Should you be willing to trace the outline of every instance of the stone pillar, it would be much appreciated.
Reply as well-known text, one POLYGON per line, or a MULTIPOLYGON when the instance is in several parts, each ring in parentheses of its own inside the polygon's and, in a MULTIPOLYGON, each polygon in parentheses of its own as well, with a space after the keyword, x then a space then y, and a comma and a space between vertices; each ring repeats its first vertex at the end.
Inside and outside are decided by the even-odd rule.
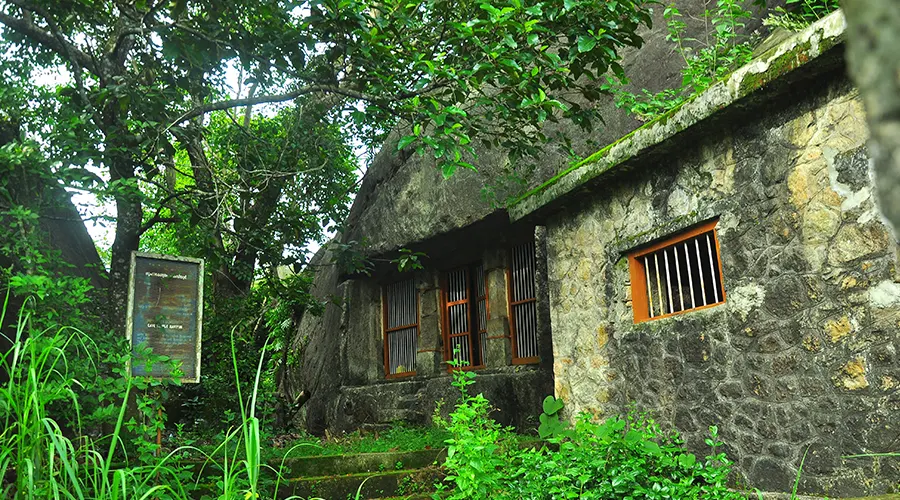
POLYGON ((437 274, 432 272, 425 272, 417 282, 419 305, 419 327, 418 350, 416 360, 416 370, 417 376, 432 376, 440 373, 442 367, 441 330, 440 291, 437 274))
POLYGON ((510 329, 508 316, 507 279, 508 256, 505 250, 491 250, 486 252, 483 259, 486 283, 488 288, 488 297, 489 317, 487 323, 486 360, 485 364, 488 368, 510 365, 512 356, 511 348, 510 329))
POLYGON ((381 286, 372 279, 356 279, 347 281, 337 286, 341 299, 339 304, 332 304, 327 307, 341 308, 339 322, 328 323, 328 308, 323 319, 323 325, 339 326, 339 331, 325 331, 324 335, 340 334, 340 367, 334 366, 335 376, 339 374, 343 385, 359 385, 383 379, 384 375, 383 329, 382 320, 381 286))
POLYGON ((540 363, 540 368, 552 373, 553 369, 553 351, 550 306, 548 266, 548 232, 545 226, 535 226, 535 286, 537 313, 537 327, 540 363))

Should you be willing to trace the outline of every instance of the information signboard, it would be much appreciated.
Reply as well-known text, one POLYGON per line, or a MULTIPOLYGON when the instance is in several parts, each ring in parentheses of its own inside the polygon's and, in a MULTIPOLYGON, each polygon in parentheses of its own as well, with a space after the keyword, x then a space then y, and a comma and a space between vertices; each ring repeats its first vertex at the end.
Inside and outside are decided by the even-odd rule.
MULTIPOLYGON (((127 335, 133 352, 137 353, 141 344, 151 349, 153 354, 167 356, 179 364, 182 373, 181 381, 187 383, 198 383, 200 378, 200 363, 203 296, 203 260, 199 259, 132 252, 128 300, 127 335)), ((134 376, 171 377, 171 363, 153 363, 148 371, 147 364, 137 356, 129 368, 134 376)))

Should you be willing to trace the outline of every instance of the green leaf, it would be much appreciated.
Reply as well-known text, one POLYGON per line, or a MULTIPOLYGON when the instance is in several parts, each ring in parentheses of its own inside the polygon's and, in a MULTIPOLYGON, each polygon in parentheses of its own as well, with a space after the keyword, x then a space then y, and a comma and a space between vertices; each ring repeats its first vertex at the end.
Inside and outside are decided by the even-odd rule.
POLYGON ((490 13, 492 18, 496 18, 500 16, 502 12, 498 9, 489 4, 483 3, 481 5, 480 3, 480 8, 490 13))
POLYGON ((445 180, 450 178, 454 174, 457 169, 457 165, 450 162, 445 162, 441 167, 442 176, 445 180))
POLYGON ((418 139, 416 135, 408 135, 401 138, 398 142, 397 150, 401 150, 418 139))
POLYGON ((555 398, 553 395, 548 395, 544 400, 542 404, 543 412, 548 415, 553 415, 563 409, 564 405, 563 400, 555 398))
POLYGON ((631 429, 625 434, 624 441, 628 444, 632 444, 636 443, 640 441, 642 437, 642 433, 635 429, 631 429))
POLYGON ((689 454, 683 454, 678 456, 678 460, 679 464, 686 468, 693 468, 696 462, 696 456, 692 454, 688 453, 689 454))
POLYGON ((597 42, 595 38, 588 36, 580 35, 577 40, 577 47, 579 53, 583 53, 591 51, 595 46, 597 42))

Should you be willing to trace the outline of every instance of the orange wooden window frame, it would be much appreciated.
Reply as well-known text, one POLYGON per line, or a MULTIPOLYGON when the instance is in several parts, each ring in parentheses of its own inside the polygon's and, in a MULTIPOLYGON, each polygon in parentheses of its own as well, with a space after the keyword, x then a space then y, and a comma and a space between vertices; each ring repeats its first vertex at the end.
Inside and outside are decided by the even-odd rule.
MULTIPOLYGON (((518 351, 516 329, 513 312, 514 306, 520 305, 532 302, 537 302, 537 296, 517 301, 512 301, 512 270, 509 266, 506 271, 508 318, 510 330, 510 336, 512 355, 511 363, 515 365, 536 364, 540 362, 540 356, 522 357, 518 357, 518 351)), ((510 253, 510 263, 512 263, 511 251, 510 253)), ((535 273, 537 268, 535 261, 535 273)), ((535 287, 535 295, 538 293, 535 287)))
MULTIPOLYGON (((485 302, 487 319, 489 316, 488 286, 485 272, 485 296, 472 298, 474 287, 474 280, 472 274, 473 265, 460 267, 465 270, 467 278, 467 297, 463 300, 449 302, 449 282, 446 271, 442 274, 440 285, 441 291, 441 316, 442 338, 444 345, 443 354, 444 362, 448 363, 452 358, 452 352, 450 352, 451 338, 463 337, 468 336, 470 340, 470 349, 480 348, 480 343, 476 346, 471 344, 473 335, 471 331, 455 334, 450 334, 449 316, 449 308, 452 306, 467 303, 471 305, 467 309, 469 329, 472 329, 472 309, 471 304, 475 304, 477 309, 477 302, 483 298, 485 302)), ((483 352, 480 364, 454 368, 452 365, 447 364, 447 371, 461 370, 462 371, 482 369, 486 367, 483 352)), ((474 334, 480 339, 482 325, 479 325, 479 331, 474 334)), ((457 268, 450 271, 461 269, 457 268)))
POLYGON ((416 375, 416 370, 394 374, 390 374, 390 367, 389 334, 395 331, 416 327, 416 336, 418 337, 421 331, 420 326, 420 307, 418 290, 414 286, 414 290, 416 310, 416 323, 390 328, 387 327, 388 323, 388 309, 389 305, 387 295, 387 287, 382 285, 382 315, 384 356, 383 357, 385 375, 387 379, 401 378, 410 377, 416 375))
POLYGON ((716 227, 719 219, 712 220, 702 223, 678 234, 665 238, 654 244, 629 252, 627 256, 630 274, 632 297, 632 306, 634 317, 634 323, 656 320, 682 314, 710 308, 723 304, 726 300, 726 294, 721 259, 721 252, 716 227), (671 313, 650 317, 649 312, 649 293, 647 289, 645 278, 645 267, 640 258, 660 250, 670 247, 706 233, 711 233, 715 247, 718 273, 722 299, 718 302, 671 313))

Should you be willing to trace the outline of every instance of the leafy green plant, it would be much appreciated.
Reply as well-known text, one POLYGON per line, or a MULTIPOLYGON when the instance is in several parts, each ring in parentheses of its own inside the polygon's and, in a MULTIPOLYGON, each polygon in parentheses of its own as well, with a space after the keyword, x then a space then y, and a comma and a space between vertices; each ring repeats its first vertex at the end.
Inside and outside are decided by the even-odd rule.
POLYGON ((730 463, 723 453, 716 451, 722 445, 717 439, 717 428, 710 427, 711 436, 707 441, 713 452, 704 460, 698 460, 696 456, 686 451, 677 433, 666 433, 647 415, 633 412, 624 418, 615 416, 597 424, 589 414, 579 414, 573 427, 548 439, 560 448, 556 452, 545 449, 526 451, 516 458, 515 477, 509 482, 507 498, 522 496, 533 498, 563 498, 574 497, 586 499, 617 498, 713 498, 735 499, 743 497, 727 489, 726 480, 730 470, 730 463))
POLYGON ((627 110, 641 120, 648 121, 677 107, 705 90, 735 69, 749 62, 752 54, 752 47, 749 41, 740 37, 738 29, 744 27, 752 15, 739 0, 717 0, 714 9, 705 10, 703 17, 712 28, 704 41, 686 36, 686 24, 681 13, 674 3, 667 6, 664 11, 668 31, 666 39, 674 44, 685 63, 681 71, 682 81, 679 87, 654 93, 643 88, 637 95, 625 89, 629 81, 624 74, 608 75, 601 89, 613 95, 617 107, 627 110))
MULTIPOLYGON (((127 403, 134 387, 133 380, 124 370, 124 363, 120 374, 125 382, 112 433, 97 439, 82 433, 74 440, 69 438, 49 410, 58 401, 73 406, 76 415, 80 415, 80 405, 75 389, 80 383, 70 370, 68 352, 71 345, 80 344, 86 352, 93 352, 90 339, 75 328, 35 328, 29 309, 23 308, 18 319, 11 349, 0 356, 0 369, 8 374, 8 380, 0 389, 0 416, 4 430, 0 436, 0 478, 15 477, 12 483, 2 485, 4 496, 26 499, 49 499, 172 498, 172 494, 185 499, 188 490, 180 482, 181 472, 170 465, 171 456, 160 457, 152 464, 118 468, 115 461, 123 459, 122 448, 127 403)), ((5 302, 0 317, 1 322, 7 312, 5 302)))
POLYGON ((392 264, 396 264, 399 272, 403 272, 424 269, 421 260, 426 257, 426 254, 421 252, 415 252, 407 248, 403 248, 399 250, 400 255, 391 261, 392 264))
MULTIPOLYGON (((491 406, 484 394, 470 395, 468 390, 475 382, 477 374, 473 371, 453 370, 451 385, 457 388, 460 396, 455 408, 446 421, 435 415, 436 423, 448 431, 452 437, 446 440, 447 450, 447 457, 443 465, 448 473, 443 484, 436 485, 437 491, 434 498, 460 499, 489 498, 501 489, 505 482, 508 450, 504 445, 503 439, 510 431, 505 429, 490 417, 491 406), (447 496, 442 496, 448 484, 453 486, 447 496)), ((459 368, 461 364, 455 352, 450 365, 459 368)))
POLYGON ((792 31, 799 31, 807 27, 814 22, 824 17, 839 8, 839 4, 838 0, 785 0, 785 7, 776 7, 773 12, 767 18, 763 20, 763 24, 772 27, 780 27, 792 31))
POLYGON ((455 371, 452 384, 460 390, 461 397, 448 422, 443 422, 453 436, 448 441, 448 456, 444 464, 448 474, 445 483, 439 484, 434 498, 537 499, 573 498, 588 499, 627 498, 668 499, 675 498, 716 498, 738 500, 741 495, 728 489, 726 482, 732 465, 722 450, 717 427, 712 426, 706 443, 710 448, 710 454, 702 460, 686 450, 677 432, 664 432, 648 414, 633 410, 625 417, 613 416, 598 424, 592 415, 584 413, 577 416, 573 426, 559 418, 565 403, 550 395, 544 400, 539 434, 556 448, 546 447, 527 449, 507 445, 502 427, 489 418, 489 402, 481 395, 469 396, 468 389, 476 380, 473 372, 455 371))
POLYGON ((563 401, 549 394, 542 403, 542 407, 543 411, 539 417, 540 424, 538 428, 539 435, 542 439, 554 436, 559 436, 567 430, 567 426, 562 422, 560 413, 564 406, 563 401))
MULTIPOLYGON (((71 327, 35 328, 30 308, 22 308, 10 350, 0 354, 0 370, 9 375, 0 392, 0 478, 14 478, 8 483, 0 482, 0 496, 28 500, 99 500, 158 499, 163 500, 197 498, 202 490, 218 489, 222 500, 277 497, 285 461, 294 449, 310 445, 306 443, 297 444, 284 455, 279 468, 268 467, 262 460, 262 434, 255 408, 262 369, 262 356, 258 364, 251 394, 245 399, 240 387, 236 350, 233 346, 232 359, 241 415, 214 451, 208 454, 191 446, 182 446, 163 456, 147 434, 156 429, 157 421, 140 422, 141 415, 158 415, 157 408, 138 399, 138 417, 128 417, 128 407, 134 393, 166 386, 164 382, 149 383, 152 379, 131 376, 126 363, 129 355, 119 358, 114 374, 122 380, 123 392, 114 400, 106 401, 106 408, 115 415, 111 434, 96 437, 84 432, 76 418, 76 428, 64 429, 54 418, 50 408, 59 403, 70 405, 77 416, 82 413, 76 389, 81 383, 70 370, 68 353, 72 345, 79 344, 86 354, 98 358, 99 352, 82 332, 71 327), (194 472, 197 465, 178 461, 198 454, 207 459, 205 465, 220 471, 219 477, 211 476, 215 484, 199 487, 199 475, 194 472), (129 449, 128 427, 133 430, 129 449)), ((6 306, 0 312, 0 321, 5 320, 6 306)), ((166 361, 157 355, 156 361, 166 361)))

